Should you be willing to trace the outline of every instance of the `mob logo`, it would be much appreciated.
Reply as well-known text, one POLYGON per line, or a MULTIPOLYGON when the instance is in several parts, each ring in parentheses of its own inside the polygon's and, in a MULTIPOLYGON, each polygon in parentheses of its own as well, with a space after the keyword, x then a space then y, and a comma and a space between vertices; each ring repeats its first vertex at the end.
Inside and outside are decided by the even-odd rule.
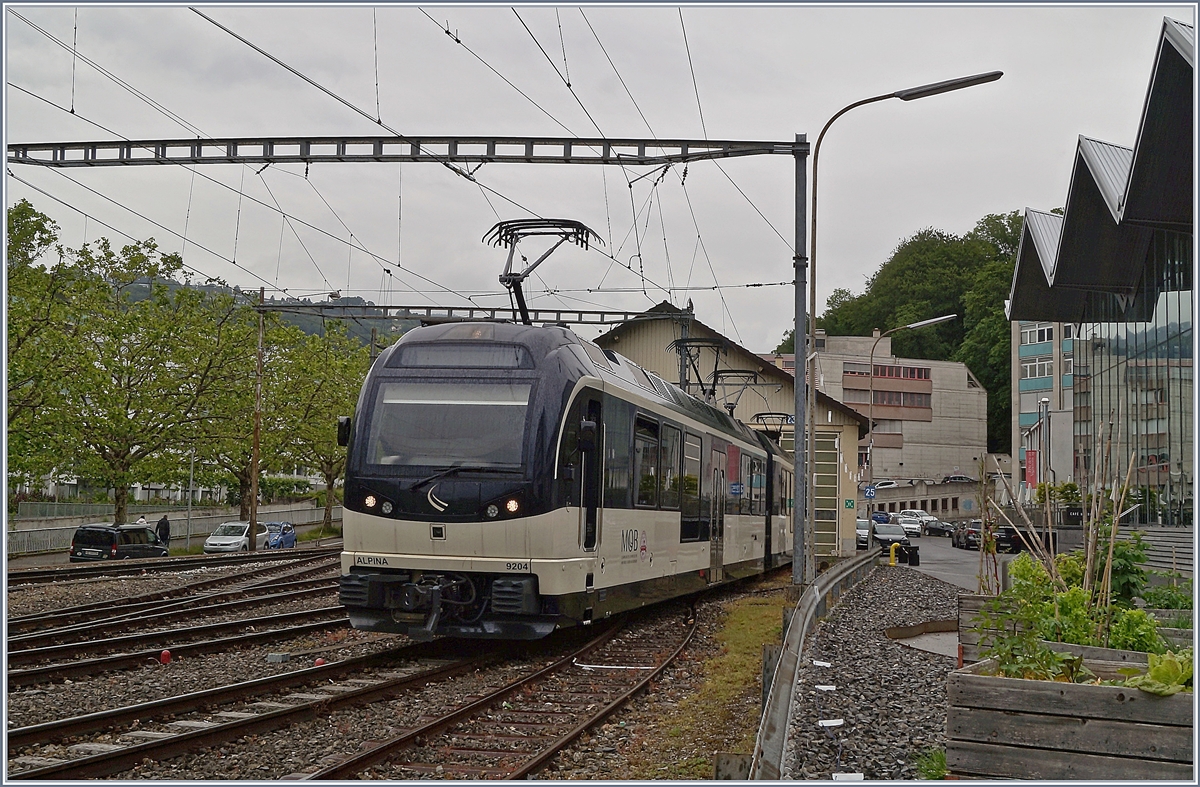
POLYGON ((627 529, 621 531, 621 552, 626 553, 638 552, 640 544, 639 535, 639 530, 635 529, 627 529))

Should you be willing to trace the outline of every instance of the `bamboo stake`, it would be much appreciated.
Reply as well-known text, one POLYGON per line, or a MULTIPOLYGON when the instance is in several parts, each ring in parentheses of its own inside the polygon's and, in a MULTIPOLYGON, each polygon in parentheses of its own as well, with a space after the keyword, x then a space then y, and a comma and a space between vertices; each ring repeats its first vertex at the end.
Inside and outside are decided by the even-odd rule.
POLYGON ((1136 447, 1131 453, 1127 472, 1124 483, 1121 488, 1120 500, 1113 512, 1113 520, 1110 532, 1106 565, 1101 597, 1106 607, 1111 607, 1111 590, 1112 564, 1115 542, 1118 531, 1119 517, 1124 505, 1136 458, 1137 452, 1136 447))
MULTIPOLYGON (((1018 532, 1030 550, 1043 564, 1052 576, 1057 576, 1057 570, 1052 561, 1048 559, 1040 541, 1040 534, 1036 540, 1037 544, 1036 552, 1032 547, 1031 540, 1026 538, 1014 524, 1001 512, 1004 517, 1018 532)), ((1022 519, 1029 532, 1033 534, 1038 534, 1037 529, 1033 526, 1020 503, 1016 500, 1006 479, 1003 474, 999 473, 1001 480, 1004 485, 1009 498, 1013 501, 1015 509, 1022 519)), ((1000 470, 998 461, 994 459, 998 471, 1000 470)))
POLYGON ((1025 544, 1027 549, 1045 566, 1050 577, 1060 591, 1065 592, 1067 588, 1066 584, 1059 573, 1056 565, 1052 559, 1048 559, 1045 552, 1039 540, 1031 536, 1027 538, 1021 530, 994 501, 989 500, 993 507, 1008 524, 1014 528, 1025 544))

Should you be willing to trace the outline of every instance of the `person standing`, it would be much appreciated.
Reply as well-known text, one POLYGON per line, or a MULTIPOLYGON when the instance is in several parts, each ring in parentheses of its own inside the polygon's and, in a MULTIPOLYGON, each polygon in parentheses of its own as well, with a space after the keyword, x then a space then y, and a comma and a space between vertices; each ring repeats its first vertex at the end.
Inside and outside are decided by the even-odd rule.
POLYGON ((158 537, 163 546, 169 549, 170 533, 170 525, 168 517, 165 512, 156 525, 156 529, 158 537))

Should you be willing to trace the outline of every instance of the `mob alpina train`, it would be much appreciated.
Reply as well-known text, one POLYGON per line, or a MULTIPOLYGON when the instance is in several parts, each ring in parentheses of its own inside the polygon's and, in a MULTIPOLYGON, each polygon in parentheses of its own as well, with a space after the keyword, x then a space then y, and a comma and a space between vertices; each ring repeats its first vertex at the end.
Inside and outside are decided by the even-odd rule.
POLYGON ((564 328, 495 323, 458 323, 413 329, 379 356, 363 384, 354 417, 339 421, 339 438, 348 448, 343 517, 344 539, 339 596, 356 628, 428 638, 436 634, 476 638, 531 639, 758 572, 791 558, 792 457, 767 437, 611 351, 604 350, 564 328))

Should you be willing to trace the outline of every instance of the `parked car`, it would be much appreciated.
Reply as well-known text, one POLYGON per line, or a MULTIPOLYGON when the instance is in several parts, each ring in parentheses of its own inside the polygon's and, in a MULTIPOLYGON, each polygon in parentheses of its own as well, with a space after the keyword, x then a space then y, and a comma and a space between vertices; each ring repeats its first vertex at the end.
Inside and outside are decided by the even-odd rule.
POLYGON ((866 549, 869 545, 869 532, 872 523, 868 520, 858 519, 856 525, 856 545, 857 549, 866 549))
MULTIPOLYGON (((249 551, 249 540, 247 535, 249 528, 249 524, 245 522, 228 522, 219 525, 205 541, 203 547, 203 553, 220 553, 242 551, 249 551)), ((265 549, 269 531, 264 523, 259 523, 256 541, 256 549, 265 549)))
POLYGON ((876 511, 871 514, 871 521, 885 524, 891 522, 890 516, 888 512, 880 511, 876 511))
POLYGON ((952 534, 952 546, 963 549, 978 549, 980 541, 980 530, 981 524, 979 520, 973 520, 969 522, 959 523, 952 534))
POLYGON ((937 521, 935 517, 922 509, 907 509, 900 512, 901 515, 907 514, 918 517, 922 522, 923 526, 926 523, 933 521, 937 521))
POLYGON ((926 535, 951 536, 954 530, 954 525, 934 519, 933 521, 924 523, 924 531, 926 535))
POLYGON ((887 551, 893 543, 898 543, 905 547, 910 546, 910 541, 901 525, 876 523, 873 527, 872 535, 883 551, 887 551))
POLYGON ((971 483, 975 483, 976 480, 968 476, 956 474, 946 476, 942 479, 942 483, 954 482, 971 483))
POLYGON ((97 560, 164 557, 168 555, 168 548, 159 540, 154 528, 143 526, 119 526, 101 523, 80 526, 73 535, 69 555, 69 562, 84 562, 97 560))
POLYGON ((297 536, 294 526, 289 522, 267 522, 263 524, 267 527, 268 535, 267 548, 273 549, 284 548, 295 548, 297 545, 297 536))
POLYGON ((904 530, 907 535, 914 537, 920 537, 923 529, 923 521, 911 511, 904 511, 897 514, 897 522, 904 530))
POLYGON ((876 488, 893 488, 899 486, 898 481, 883 479, 885 480, 874 481, 873 484, 876 488))

